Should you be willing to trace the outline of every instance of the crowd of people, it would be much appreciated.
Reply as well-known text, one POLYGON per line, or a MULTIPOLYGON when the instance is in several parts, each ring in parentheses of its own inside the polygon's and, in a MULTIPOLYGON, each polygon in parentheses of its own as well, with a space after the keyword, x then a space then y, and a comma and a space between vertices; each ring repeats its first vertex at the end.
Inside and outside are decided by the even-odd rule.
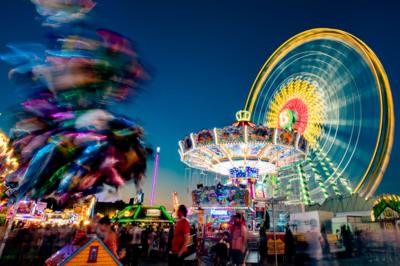
POLYGON ((75 232, 77 228, 73 226, 63 225, 44 225, 19 221, 13 225, 10 232, 6 241, 4 250, 0 260, 0 265, 44 265, 45 260, 55 252, 63 247, 67 244, 71 243, 74 238, 75 232))
MULTIPOLYGON (((12 228, 6 242, 5 250, 0 261, 0 265, 43 265, 48 258, 66 245, 82 245, 93 235, 98 236, 113 254, 124 265, 138 265, 140 261, 147 258, 167 260, 169 265, 179 266, 184 264, 184 258, 189 255, 188 248, 191 244, 194 248, 189 252, 194 252, 196 247, 196 239, 189 236, 194 235, 196 230, 189 222, 187 218, 187 208, 182 204, 177 211, 177 217, 175 225, 158 225, 154 224, 145 226, 137 223, 127 224, 112 224, 108 217, 96 218, 88 225, 81 223, 77 225, 44 225, 37 223, 17 222, 12 228)), ((215 248, 215 264, 224 266, 229 260, 235 265, 243 265, 247 240, 247 228, 241 214, 236 214, 233 218, 230 229, 218 234, 219 240, 215 248)))
POLYGON ((178 210, 177 215, 178 217, 175 225, 150 224, 146 225, 135 223, 122 225, 112 224, 110 219, 106 216, 101 218, 94 218, 90 224, 86 225, 82 223, 78 225, 65 225, 33 223, 21 221, 14 223, 8 236, 5 242, 5 249, 0 260, 0 265, 43 265, 48 258, 66 245, 81 245, 87 241, 90 237, 95 235, 99 237, 113 254, 124 265, 138 265, 140 259, 150 258, 161 258, 168 259, 170 265, 183 265, 183 259, 187 254, 187 248, 190 242, 190 234, 193 233, 193 229, 186 218, 187 210, 185 206, 181 205, 178 210))
MULTIPOLYGON (((205 254, 198 250, 203 240, 197 241, 191 237, 196 231, 193 225, 191 226, 187 218, 187 208, 182 204, 177 211, 177 219, 174 225, 151 224, 145 225, 136 223, 126 224, 113 224, 108 217, 96 218, 88 225, 81 223, 77 225, 43 225, 39 223, 15 222, 12 227, 7 239, 4 251, 0 260, 0 265, 43 265, 48 258, 57 251, 67 245, 81 245, 94 235, 100 238, 108 248, 123 265, 133 266, 148 258, 168 261, 169 265, 179 266, 184 264, 184 259, 196 249, 188 251, 189 246, 197 247, 197 254, 201 256, 205 254)), ((285 263, 295 263, 304 258, 304 254, 310 259, 333 259, 363 256, 373 261, 372 254, 378 250, 383 250, 386 256, 391 256, 400 250, 400 238, 398 234, 383 230, 379 233, 355 228, 352 230, 348 225, 344 225, 329 237, 324 227, 318 232, 310 232, 302 235, 306 238, 300 242, 287 225, 283 239, 285 247, 282 259, 285 263)), ((212 259, 212 265, 244 265, 248 241, 248 230, 243 216, 238 213, 231 218, 230 226, 217 234, 211 249, 212 259)), ((266 233, 269 229, 263 225, 260 230, 259 244, 261 257, 266 254, 268 237, 266 233)))
POLYGON ((227 265, 245 265, 245 257, 247 249, 248 237, 248 231, 245 220, 242 214, 236 213, 229 222, 230 226, 225 229, 220 228, 216 234, 212 237, 213 241, 209 249, 205 248, 206 244, 199 242, 198 253, 206 263, 213 264, 218 266, 227 265))
MULTIPOLYGON (((347 224, 344 224, 332 234, 329 236, 328 231, 323 225, 319 231, 310 231, 305 233, 294 235, 288 224, 285 228, 284 239, 284 254, 280 254, 279 259, 289 265, 301 265, 306 261, 335 260, 357 258, 363 257, 366 261, 373 261, 377 259, 384 259, 388 261, 394 260, 400 250, 400 235, 397 231, 362 229, 356 227, 352 228, 347 224)), ((267 246, 268 238, 265 230, 261 226, 260 235, 259 250, 262 260, 273 259, 267 256, 267 246)))

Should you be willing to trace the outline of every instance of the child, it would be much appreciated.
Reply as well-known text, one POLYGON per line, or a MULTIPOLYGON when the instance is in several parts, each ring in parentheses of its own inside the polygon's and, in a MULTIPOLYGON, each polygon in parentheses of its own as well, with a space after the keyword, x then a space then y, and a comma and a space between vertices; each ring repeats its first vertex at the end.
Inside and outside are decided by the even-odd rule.
POLYGON ((217 243, 215 247, 216 255, 216 260, 215 265, 227 265, 228 260, 229 256, 229 250, 230 246, 229 241, 229 233, 227 232, 222 233, 224 234, 219 234, 219 238, 220 238, 219 242, 217 243))

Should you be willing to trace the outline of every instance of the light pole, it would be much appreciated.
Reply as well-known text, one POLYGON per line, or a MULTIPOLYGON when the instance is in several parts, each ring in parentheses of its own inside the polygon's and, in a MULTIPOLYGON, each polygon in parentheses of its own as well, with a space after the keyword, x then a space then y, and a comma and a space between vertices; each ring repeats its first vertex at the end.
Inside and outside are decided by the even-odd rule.
POLYGON ((276 266, 278 266, 278 259, 276 241, 276 236, 275 223, 275 219, 274 206, 275 204, 286 200, 286 197, 276 197, 278 198, 271 197, 271 198, 267 200, 268 204, 272 205, 272 226, 273 230, 274 246, 275 265, 276 266))
POLYGON ((151 192, 150 205, 152 206, 154 203, 155 194, 156 186, 156 181, 158 170, 159 161, 160 151, 160 147, 157 147, 156 154, 154 169, 152 180, 152 188, 151 192))

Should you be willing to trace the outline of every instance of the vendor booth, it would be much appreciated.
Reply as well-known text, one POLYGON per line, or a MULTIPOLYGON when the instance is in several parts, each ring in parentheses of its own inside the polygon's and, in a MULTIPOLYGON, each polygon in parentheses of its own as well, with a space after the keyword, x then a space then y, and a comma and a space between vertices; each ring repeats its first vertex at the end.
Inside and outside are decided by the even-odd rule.
POLYGON ((386 230, 393 231, 400 231, 400 196, 396 195, 382 195, 374 201, 371 217, 373 221, 379 222, 381 228, 386 230))
POLYGON ((216 232, 226 230, 233 215, 238 212, 243 214, 245 218, 250 222, 253 219, 247 219, 254 211, 250 208, 250 196, 248 190, 234 185, 223 185, 219 184, 215 186, 201 186, 192 191, 192 198, 193 206, 191 210, 192 215, 196 215, 200 225, 204 225, 204 233, 206 237, 211 237, 215 231, 216 232))
POLYGON ((140 225, 157 224, 168 225, 174 223, 174 219, 172 217, 168 212, 164 206, 157 206, 135 205, 130 205, 117 213, 112 219, 113 222, 122 223, 137 223, 140 225))

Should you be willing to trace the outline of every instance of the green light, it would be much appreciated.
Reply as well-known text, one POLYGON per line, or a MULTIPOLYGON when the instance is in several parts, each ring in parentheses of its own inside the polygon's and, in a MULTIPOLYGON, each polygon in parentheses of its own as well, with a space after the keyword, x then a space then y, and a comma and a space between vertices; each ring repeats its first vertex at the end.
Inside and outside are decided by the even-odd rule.
POLYGON ((295 117, 293 111, 288 109, 284 109, 279 115, 279 124, 280 128, 291 130, 294 123, 295 117))

